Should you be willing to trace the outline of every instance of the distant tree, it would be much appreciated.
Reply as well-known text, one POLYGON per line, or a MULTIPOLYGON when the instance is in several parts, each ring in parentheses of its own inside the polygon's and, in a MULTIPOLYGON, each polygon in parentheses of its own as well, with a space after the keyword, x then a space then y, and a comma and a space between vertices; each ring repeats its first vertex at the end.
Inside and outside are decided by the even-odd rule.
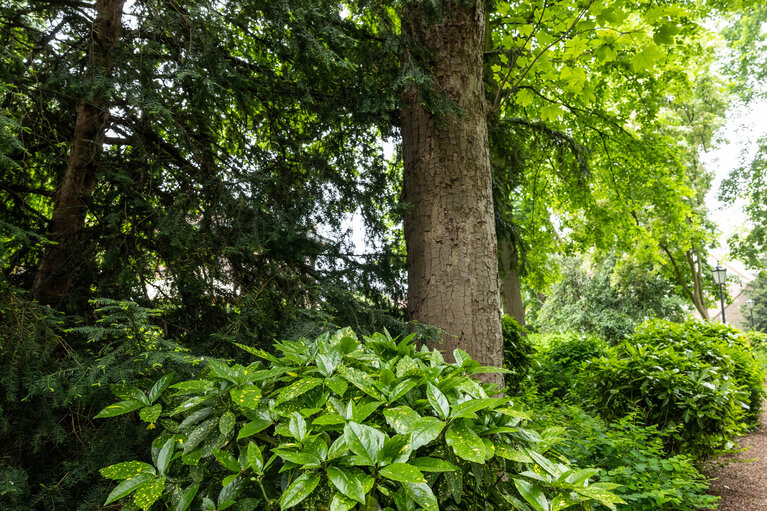
MULTIPOLYGON (((755 330, 761 331, 767 333, 767 274, 761 272, 757 278, 750 284, 748 294, 749 299, 753 300, 753 326, 755 330)), ((748 315, 747 320, 750 320, 750 313, 747 309, 743 311, 744 316, 748 315)))
POLYGON ((553 332, 573 331, 594 334, 613 343, 632 334, 636 325, 650 318, 656 318, 680 321, 685 317, 684 301, 674 293, 673 284, 647 267, 633 266, 629 263, 618 264, 615 255, 592 265, 594 272, 589 273, 583 260, 571 257, 565 261, 562 280, 554 286, 538 314, 536 326, 544 331, 553 332))

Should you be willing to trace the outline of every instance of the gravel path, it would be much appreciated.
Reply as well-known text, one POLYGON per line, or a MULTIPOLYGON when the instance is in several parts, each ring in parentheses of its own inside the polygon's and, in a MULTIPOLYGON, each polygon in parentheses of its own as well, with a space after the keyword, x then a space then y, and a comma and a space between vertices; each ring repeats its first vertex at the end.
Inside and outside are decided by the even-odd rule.
POLYGON ((762 412, 759 429, 738 440, 740 447, 747 450, 711 462, 706 472, 709 477, 713 478, 709 494, 722 496, 717 511, 767 511, 767 405, 762 412), (750 462, 736 461, 721 466, 721 462, 726 460, 751 460, 750 462))

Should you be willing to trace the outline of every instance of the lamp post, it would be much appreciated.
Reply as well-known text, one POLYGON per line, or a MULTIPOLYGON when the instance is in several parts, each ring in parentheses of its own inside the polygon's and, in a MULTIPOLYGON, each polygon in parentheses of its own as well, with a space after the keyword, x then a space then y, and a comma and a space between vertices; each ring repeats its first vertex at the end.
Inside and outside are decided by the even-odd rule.
POLYGON ((750 313, 750 329, 752 330, 754 329, 753 310, 754 306, 754 302, 752 299, 748 299, 746 303, 750 313))
POLYGON ((720 293, 720 298, 722 318, 722 323, 726 325, 725 310, 724 299, 723 297, 724 285, 726 281, 726 268, 725 268, 718 264, 716 268, 712 269, 712 273, 715 283, 719 285, 720 293))

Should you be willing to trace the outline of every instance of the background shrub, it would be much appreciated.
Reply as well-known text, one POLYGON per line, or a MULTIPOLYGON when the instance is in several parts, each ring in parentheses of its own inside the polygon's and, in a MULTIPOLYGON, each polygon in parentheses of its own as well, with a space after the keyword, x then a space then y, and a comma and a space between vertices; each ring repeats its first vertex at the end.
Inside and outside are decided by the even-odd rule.
POLYGON ((591 358, 605 356, 608 351, 608 346, 604 341, 597 337, 589 335, 580 335, 573 333, 544 336, 544 345, 540 346, 540 351, 533 365, 532 373, 541 392, 550 394, 561 398, 567 395, 575 386, 575 381, 583 363, 591 358))
POLYGON ((664 452, 662 440, 655 426, 643 427, 636 416, 628 416, 611 423, 589 414, 578 406, 558 404, 546 407, 542 411, 543 426, 555 425, 561 428, 561 439, 556 448, 569 458, 570 462, 579 466, 598 467, 597 480, 622 485, 614 491, 627 503, 619 508, 623 511, 685 511, 703 508, 713 508, 718 498, 706 494, 708 484, 705 477, 697 469, 692 459, 686 455, 669 456, 664 452))
POLYGON ((686 353, 692 352, 700 356, 701 360, 718 369, 723 376, 732 377, 736 383, 748 396, 746 403, 748 407, 745 419, 751 427, 757 425, 764 395, 763 389, 765 377, 764 365, 757 361, 751 345, 752 339, 757 339, 758 335, 742 333, 727 325, 700 321, 692 319, 682 323, 676 323, 660 320, 648 321, 639 326, 629 342, 636 345, 651 345, 660 348, 669 348, 686 353))
POLYGON ((639 328, 636 334, 603 357, 585 362, 578 378, 578 392, 605 418, 615 420, 636 412, 647 425, 655 425, 666 435, 665 444, 668 452, 689 452, 698 457, 728 445, 731 439, 744 431, 748 420, 755 420, 755 413, 761 405, 763 372, 748 349, 746 342, 727 327, 707 325, 692 321, 680 325, 662 321, 654 321, 639 328))
POLYGON ((504 345, 504 360, 503 365, 509 372, 505 375, 506 385, 511 388, 517 388, 522 379, 527 375, 530 369, 535 351, 534 347, 528 336, 527 330, 523 327, 514 319, 507 315, 502 315, 502 330, 504 345))

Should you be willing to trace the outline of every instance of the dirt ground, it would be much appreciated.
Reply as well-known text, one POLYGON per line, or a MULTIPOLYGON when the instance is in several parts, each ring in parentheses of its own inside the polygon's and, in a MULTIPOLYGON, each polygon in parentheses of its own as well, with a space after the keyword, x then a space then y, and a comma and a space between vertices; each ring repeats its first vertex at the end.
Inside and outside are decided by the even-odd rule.
POLYGON ((713 460, 708 465, 706 473, 709 477, 714 478, 709 493, 713 495, 722 496, 717 511, 767 511, 767 407, 762 413, 759 429, 746 436, 739 439, 738 443, 745 451, 713 460), (722 465, 726 460, 731 462, 722 465))

